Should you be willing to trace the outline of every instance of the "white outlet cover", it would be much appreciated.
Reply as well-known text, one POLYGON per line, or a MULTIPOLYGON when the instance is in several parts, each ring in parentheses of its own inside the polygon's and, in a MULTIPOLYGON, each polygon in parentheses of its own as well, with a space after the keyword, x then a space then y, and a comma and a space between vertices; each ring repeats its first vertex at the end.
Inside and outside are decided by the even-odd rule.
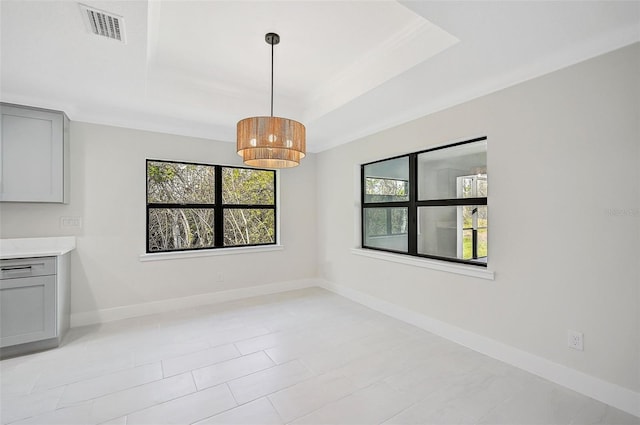
POLYGON ((82 227, 82 218, 80 217, 60 217, 60 226, 64 228, 73 227, 79 228, 82 227))
POLYGON ((569 330, 568 331, 568 347, 576 350, 583 351, 584 349, 583 333, 577 331, 569 330))

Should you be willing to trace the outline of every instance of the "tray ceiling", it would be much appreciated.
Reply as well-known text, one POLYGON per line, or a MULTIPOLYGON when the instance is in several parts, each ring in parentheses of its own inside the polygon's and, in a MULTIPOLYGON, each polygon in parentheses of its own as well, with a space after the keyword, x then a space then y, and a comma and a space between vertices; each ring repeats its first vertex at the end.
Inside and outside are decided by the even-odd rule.
POLYGON ((234 142, 235 123, 244 117, 269 114, 270 47, 264 41, 265 32, 279 32, 282 42, 275 47, 274 114, 302 121, 306 125, 309 151, 319 151, 428 114, 640 40, 640 2, 522 2, 270 1, 87 1, 83 4, 122 18, 126 43, 94 35, 87 27, 79 3, 65 0, 27 1, 2 0, 1 5, 1 101, 66 110, 71 119, 234 142))

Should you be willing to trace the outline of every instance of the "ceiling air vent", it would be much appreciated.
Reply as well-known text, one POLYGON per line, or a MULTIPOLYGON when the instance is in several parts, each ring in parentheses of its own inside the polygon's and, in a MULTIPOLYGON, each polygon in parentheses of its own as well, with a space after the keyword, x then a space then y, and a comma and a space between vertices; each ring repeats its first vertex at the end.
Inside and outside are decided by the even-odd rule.
POLYGON ((79 3, 84 20, 88 30, 93 34, 126 43, 125 36, 124 18, 120 16, 94 8, 79 3))

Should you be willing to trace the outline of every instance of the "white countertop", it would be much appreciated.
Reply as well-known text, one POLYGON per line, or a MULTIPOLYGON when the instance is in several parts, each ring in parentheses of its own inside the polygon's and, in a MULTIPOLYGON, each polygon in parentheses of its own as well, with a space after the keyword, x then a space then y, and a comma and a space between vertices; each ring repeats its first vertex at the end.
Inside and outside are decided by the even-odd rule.
POLYGON ((0 259, 35 257, 52 256, 56 256, 65 254, 75 249, 76 245, 76 238, 73 236, 66 236, 63 237, 27 238, 5 239, 0 239, 0 259))

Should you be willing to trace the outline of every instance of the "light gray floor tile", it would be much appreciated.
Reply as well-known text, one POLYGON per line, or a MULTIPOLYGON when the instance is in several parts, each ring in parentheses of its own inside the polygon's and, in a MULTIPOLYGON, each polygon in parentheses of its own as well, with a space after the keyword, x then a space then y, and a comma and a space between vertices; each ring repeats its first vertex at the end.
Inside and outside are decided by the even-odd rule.
POLYGON ((207 339, 201 337, 201 339, 184 342, 180 342, 151 346, 142 348, 138 348, 135 352, 135 365, 140 365, 157 362, 162 360, 176 357, 210 348, 210 345, 207 339))
POLYGON ((292 422, 294 424, 379 424, 389 419, 417 401, 409 395, 398 391, 383 383, 377 383, 371 386, 356 392, 335 402, 329 403, 317 410, 292 422))
POLYGON ((327 348, 308 353, 300 357, 301 361, 317 374, 322 374, 343 366, 348 363, 353 361, 370 355, 372 351, 360 342, 355 341, 341 345, 336 348, 327 348))
POLYGON ((183 424, 190 424, 234 407, 237 405, 226 383, 218 386, 213 387, 165 402, 134 413, 128 416, 127 421, 127 425, 136 425, 183 424))
POLYGON ((195 392, 196 388, 190 373, 179 375, 110 394, 93 400, 92 405, 92 421, 98 423, 133 413, 140 410, 195 392))
POLYGON ((274 362, 263 352, 258 352, 195 370, 192 373, 199 390, 245 376, 258 371, 274 366, 274 362))
POLYGON ((320 344, 313 342, 292 342, 273 347, 265 350, 265 353, 277 364, 282 364, 294 360, 299 359, 306 354, 308 355, 322 348, 320 344))
POLYGON ((282 418, 287 423, 295 419, 310 413, 329 403, 337 400, 355 392, 358 388, 350 381, 344 377, 336 373, 331 373, 312 378, 290 387, 277 392, 268 397, 282 418))
POLYGON ((211 346, 215 347, 216 346, 228 344, 263 335, 271 333, 271 330, 263 326, 244 326, 240 327, 217 331, 208 336, 208 340, 211 346))
POLYGON ((121 417, 109 420, 98 425, 127 425, 127 416, 123 416, 121 417))
POLYGON ((236 342, 235 345, 242 355, 250 354, 255 352, 264 350, 281 344, 289 340, 287 333, 283 331, 279 331, 251 338, 236 342))
POLYGON ((42 372, 35 386, 35 391, 53 388, 101 376, 107 374, 134 367, 134 361, 132 352, 127 354, 110 357, 84 358, 80 354, 72 356, 75 361, 64 364, 59 364, 47 365, 42 372))
POLYGON ((383 423, 386 425, 467 425, 476 423, 473 418, 458 410, 448 405, 434 406, 430 403, 426 402, 413 405, 396 416, 383 423))
POLYGON ((516 422, 520 424, 569 424, 584 406, 586 398, 572 391, 540 379, 533 384, 529 384, 525 390, 518 393, 503 403, 497 406, 479 420, 480 424, 512 424, 516 422))
POLYGON ((97 377, 82 381, 77 382, 66 386, 57 407, 63 407, 67 406, 133 387, 159 380, 163 378, 162 371, 160 363, 155 363, 108 374, 102 375, 97 377))
POLYGON ((91 413, 91 403, 80 405, 55 410, 23 420, 17 422, 13 422, 12 425, 84 425, 98 422, 92 420, 91 413))
POLYGON ((16 365, 16 366, 0 370, 0 393, 4 396, 24 396, 29 394, 33 389, 40 377, 42 372, 39 368, 16 365))
POLYGON ((163 372, 165 377, 173 376, 182 373, 232 359, 241 355, 233 344, 228 344, 199 351, 192 352, 181 356, 163 360, 162 365, 163 372))
POLYGON ((284 423, 276 411, 266 398, 262 398, 234 408, 225 412, 198 422, 194 425, 259 425, 283 425, 284 423))
POLYGON ((580 408, 578 412, 573 418, 571 424, 574 425, 598 425, 602 424, 621 425, 640 425, 640 418, 634 416, 595 400, 587 400, 580 408))
POLYGON ((64 389, 62 387, 35 393, 24 396, 5 396, 3 393, 0 402, 1 412, 0 417, 3 424, 9 423, 21 419, 46 413, 55 410, 64 389))
POLYGON ((279 390, 296 384, 313 376, 313 374, 303 365, 298 361, 293 361, 285 364, 272 367, 229 382, 228 384, 232 392, 238 403, 243 404, 247 402, 267 395, 279 390))

